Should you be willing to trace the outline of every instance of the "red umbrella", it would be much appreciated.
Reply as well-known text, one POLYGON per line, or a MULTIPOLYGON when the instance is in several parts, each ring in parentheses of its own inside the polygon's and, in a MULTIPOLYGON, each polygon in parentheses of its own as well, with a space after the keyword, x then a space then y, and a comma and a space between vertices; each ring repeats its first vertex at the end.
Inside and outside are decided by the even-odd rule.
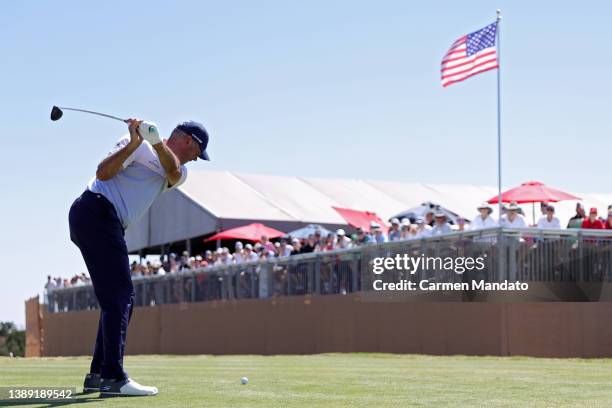
POLYGON ((370 225, 372 221, 376 222, 386 232, 388 229, 383 222, 374 212, 355 210, 354 209, 342 208, 332 206, 332 208, 338 212, 345 220, 349 224, 357 228, 361 228, 365 231, 370 231, 370 225))
MULTIPOLYGON (((534 181, 529 181, 515 188, 506 191, 502 193, 502 202, 515 202, 519 204, 523 203, 546 202, 556 202, 566 200, 580 200, 580 198, 571 194, 549 187, 540 182, 534 181)), ((498 203, 498 196, 496 196, 487 201, 491 204, 498 203)))
POLYGON ((286 234, 281 231, 268 227, 260 223, 254 223, 243 226, 226 230, 216 234, 206 239, 204 242, 226 239, 237 239, 256 242, 260 241, 262 236, 266 236, 270 239, 278 238, 286 234))
MULTIPOLYGON (((524 203, 547 202, 556 202, 566 200, 580 200, 580 198, 571 194, 549 187, 538 181, 530 181, 524 183, 519 186, 502 193, 502 202, 515 202, 519 204, 524 203)), ((487 201, 491 204, 498 203, 498 196, 496 196, 487 201)), ((535 225, 535 206, 532 204, 532 220, 535 225)))

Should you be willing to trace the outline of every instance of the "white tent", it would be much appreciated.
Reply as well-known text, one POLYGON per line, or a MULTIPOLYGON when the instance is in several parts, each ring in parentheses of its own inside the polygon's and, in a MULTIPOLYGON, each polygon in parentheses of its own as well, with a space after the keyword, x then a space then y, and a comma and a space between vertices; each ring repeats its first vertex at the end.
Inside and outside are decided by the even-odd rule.
MULTIPOLYGON (((464 217, 471 219, 476 215, 478 204, 496 195, 496 188, 485 186, 410 183, 347 179, 331 179, 260 175, 243 173, 204 171, 191 171, 184 185, 161 196, 141 219, 126 231, 126 240, 130 252, 210 234, 217 231, 254 222, 262 222, 271 227, 284 231, 288 231, 302 227, 310 223, 317 223, 331 229, 346 226, 345 222, 331 206, 335 206, 375 212, 384 220, 399 212, 427 201, 438 203, 464 217)), ((571 192, 581 198, 586 207, 597 207, 602 215, 612 201, 612 194, 583 194, 571 192)), ((575 201, 554 204, 562 225, 566 225, 568 219, 574 213, 575 201)), ((531 205, 523 205, 527 219, 531 223, 531 205)), ((535 209, 539 216, 539 206, 535 209)))

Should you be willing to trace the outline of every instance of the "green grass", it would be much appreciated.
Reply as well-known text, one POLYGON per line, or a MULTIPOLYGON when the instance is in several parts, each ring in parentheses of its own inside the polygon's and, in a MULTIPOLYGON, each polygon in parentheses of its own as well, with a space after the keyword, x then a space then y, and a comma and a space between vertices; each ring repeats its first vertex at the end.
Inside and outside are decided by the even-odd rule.
MULTIPOLYGON (((157 397, 98 399, 97 394, 79 395, 76 401, 80 407, 247 407, 408 407, 612 407, 612 360, 511 358, 457 356, 447 357, 358 353, 354 354, 328 354, 305 356, 127 356, 125 365, 131 377, 144 384, 157 386, 161 391, 157 397), (240 385, 241 376, 249 377, 249 385, 240 385)), ((0 386, 77 386, 77 392, 82 392, 82 379, 88 368, 89 357, 66 358, 20 359, 0 358, 0 386)), ((27 406, 61 406, 54 403, 27 406)))

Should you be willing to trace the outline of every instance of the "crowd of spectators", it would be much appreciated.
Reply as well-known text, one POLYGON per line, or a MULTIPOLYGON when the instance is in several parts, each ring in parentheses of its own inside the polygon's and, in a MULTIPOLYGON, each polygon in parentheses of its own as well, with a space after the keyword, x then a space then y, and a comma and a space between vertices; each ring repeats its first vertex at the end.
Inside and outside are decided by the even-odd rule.
MULTIPOLYGON (((492 217, 493 208, 486 203, 477 207, 478 213, 471 223, 459 217, 451 224, 446 214, 438 210, 427 211, 423 217, 398 219, 392 218, 388 227, 372 222, 369 231, 358 228, 354 234, 349 235, 342 229, 332 232, 324 233, 318 229, 304 239, 285 237, 273 242, 264 235, 256 244, 236 242, 232 251, 227 247, 222 247, 215 250, 207 250, 195 256, 186 251, 179 255, 173 253, 155 260, 142 263, 134 260, 131 265, 132 278, 176 273, 221 265, 229 265, 275 258, 284 258, 292 255, 352 248, 367 244, 425 238, 460 231, 475 230, 500 226, 511 228, 525 228, 562 229, 562 224, 555 214, 555 207, 547 203, 541 203, 541 216, 535 225, 528 225, 520 207, 514 202, 504 208, 502 218, 498 221, 492 217)), ((567 228, 612 229, 612 204, 608 208, 607 219, 599 218, 597 208, 591 208, 587 214, 583 205, 579 202, 576 206, 576 213, 567 224, 567 228)), ((89 284, 90 278, 83 273, 69 279, 53 278, 49 276, 45 287, 47 291, 57 288, 71 287, 89 284)))

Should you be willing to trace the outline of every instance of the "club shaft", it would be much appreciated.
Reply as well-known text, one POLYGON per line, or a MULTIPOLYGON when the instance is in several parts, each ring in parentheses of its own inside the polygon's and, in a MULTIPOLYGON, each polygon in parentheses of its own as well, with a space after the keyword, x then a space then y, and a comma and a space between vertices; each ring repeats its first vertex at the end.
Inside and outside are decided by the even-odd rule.
POLYGON ((65 110, 77 111, 96 115, 113 119, 126 123, 126 120, 118 117, 102 113, 87 110, 74 108, 63 107, 59 107, 60 109, 65 110))

